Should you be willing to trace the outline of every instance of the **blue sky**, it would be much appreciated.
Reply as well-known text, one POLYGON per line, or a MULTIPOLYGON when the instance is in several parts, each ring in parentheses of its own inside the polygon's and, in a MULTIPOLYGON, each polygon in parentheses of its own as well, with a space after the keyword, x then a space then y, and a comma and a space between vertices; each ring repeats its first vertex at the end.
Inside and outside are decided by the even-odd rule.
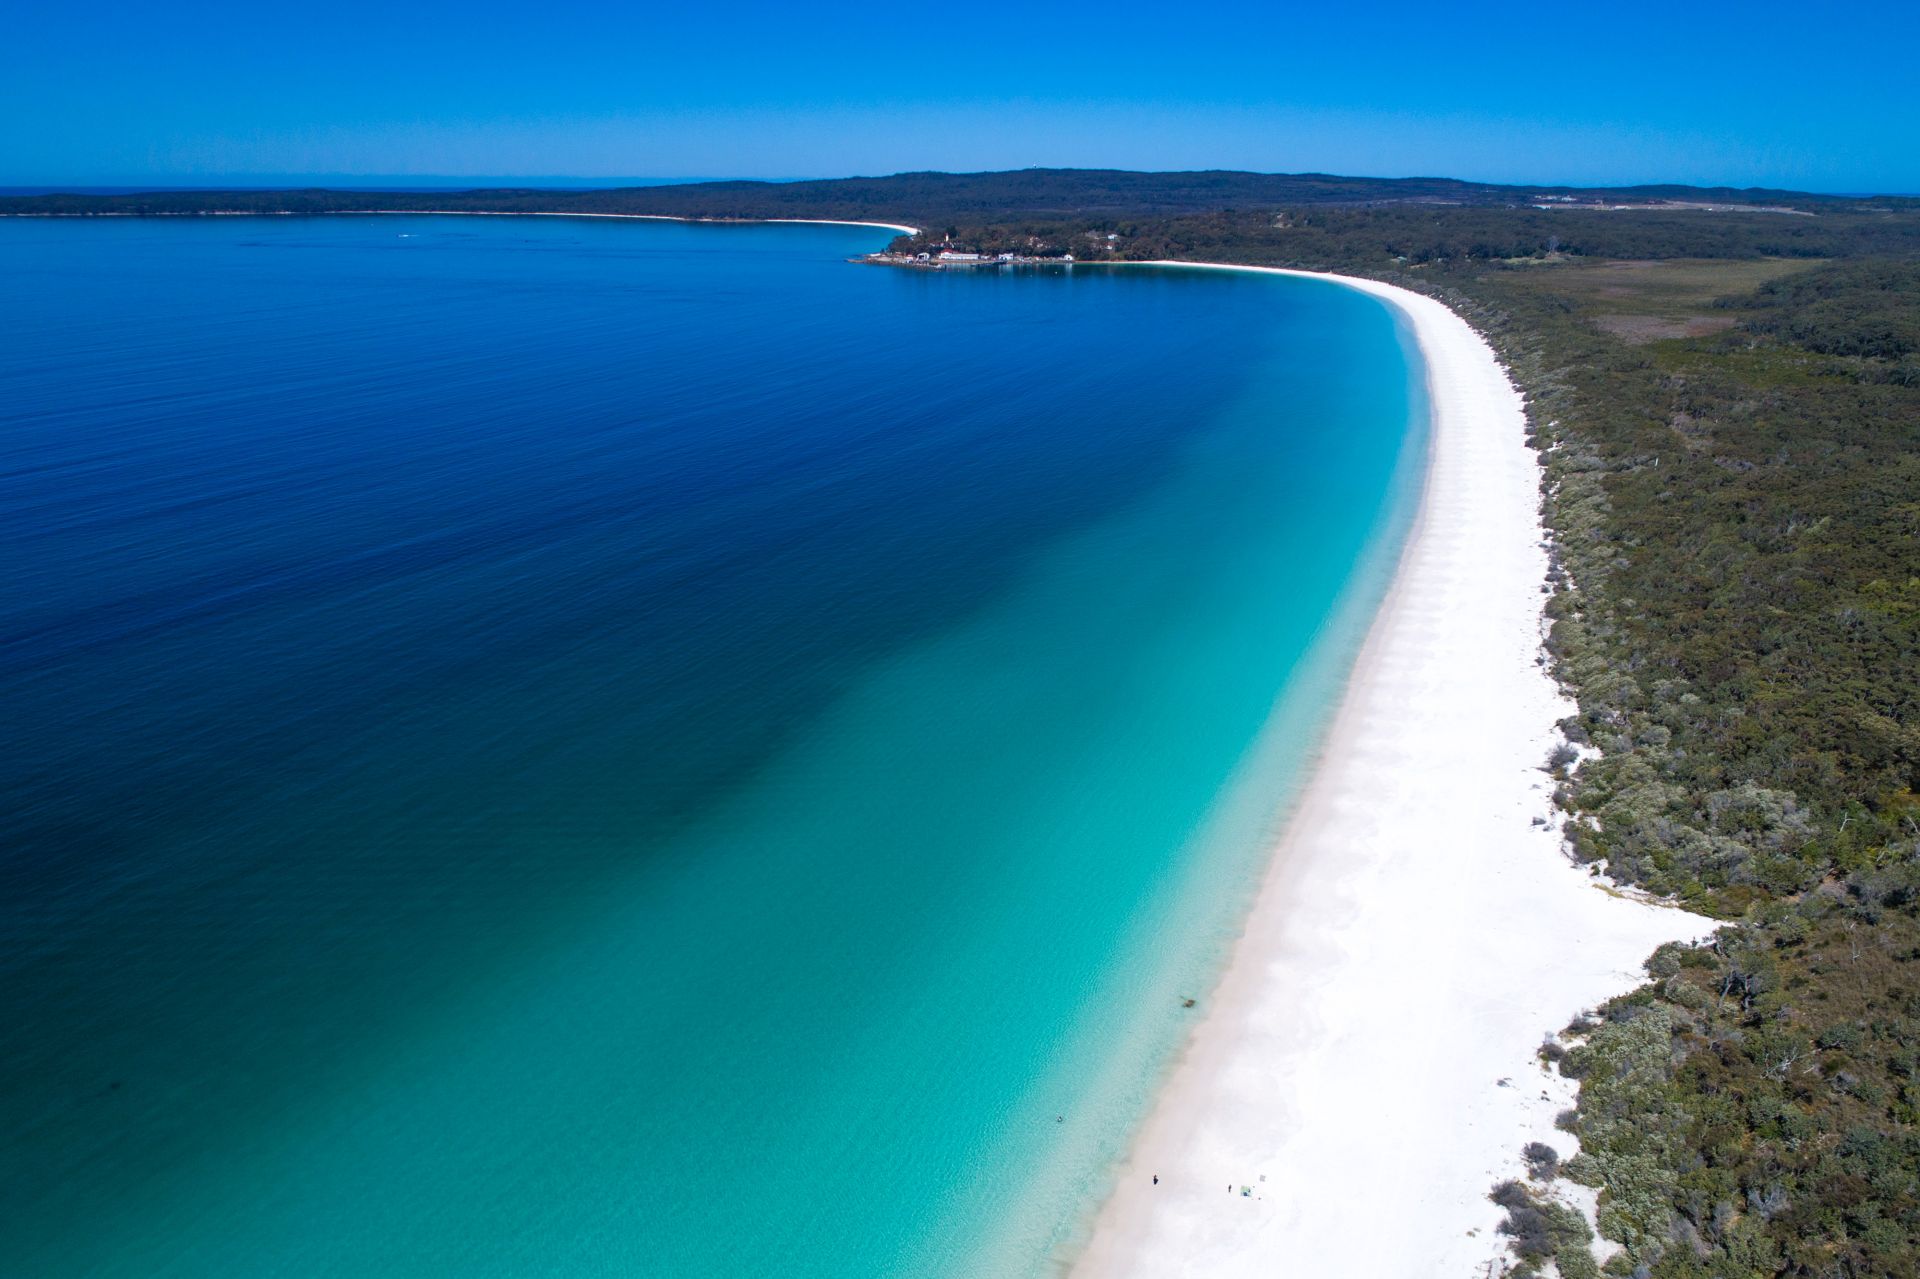
POLYGON ((1920 193, 1920 6, 1871 3, 1823 9, 1772 3, 1543 4, 1205 5, 1106 3, 935 6, 603 3, 339 3, 316 5, 16 1, 0 30, 0 185, 270 179, 287 175, 793 176, 1063 165, 1139 168, 1235 168, 1577 183, 1662 181, 1920 193))

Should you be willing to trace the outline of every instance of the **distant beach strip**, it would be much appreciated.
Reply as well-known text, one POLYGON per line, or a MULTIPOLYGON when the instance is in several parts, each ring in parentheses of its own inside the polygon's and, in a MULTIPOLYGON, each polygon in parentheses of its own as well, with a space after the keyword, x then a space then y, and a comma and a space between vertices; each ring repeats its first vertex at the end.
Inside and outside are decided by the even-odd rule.
POLYGON ((714 225, 755 225, 774 224, 870 227, 890 230, 909 235, 918 234, 920 228, 894 223, 830 219, 774 218, 700 218, 665 215, 595 212, 549 211, 431 210, 382 210, 342 211, 350 215, 358 211, 363 216, 397 215, 584 218, 672 222, 714 225))

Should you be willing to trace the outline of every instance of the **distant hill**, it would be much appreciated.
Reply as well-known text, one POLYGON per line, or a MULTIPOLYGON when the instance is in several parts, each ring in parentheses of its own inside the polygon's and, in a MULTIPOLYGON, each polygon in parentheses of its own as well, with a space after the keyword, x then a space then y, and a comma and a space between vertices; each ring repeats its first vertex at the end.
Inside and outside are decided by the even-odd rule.
POLYGON ((1145 217, 1255 208, 1314 206, 1372 207, 1415 204, 1492 207, 1527 205, 1549 197, 1569 203, 1687 203, 1815 209, 1860 205, 1857 199, 1769 189, 1704 188, 1672 185, 1607 188, 1498 185, 1441 178, 1358 178, 1319 174, 1265 174, 1235 171, 1145 172, 1081 169, 1026 169, 966 174, 932 172, 789 182, 731 181, 588 190, 508 188, 421 192, 378 192, 323 189, 166 191, 119 194, 49 194, 0 198, 0 214, 165 215, 228 213, 318 213, 387 210, 653 214, 697 218, 814 218, 908 222, 915 225, 1020 218, 1145 217))

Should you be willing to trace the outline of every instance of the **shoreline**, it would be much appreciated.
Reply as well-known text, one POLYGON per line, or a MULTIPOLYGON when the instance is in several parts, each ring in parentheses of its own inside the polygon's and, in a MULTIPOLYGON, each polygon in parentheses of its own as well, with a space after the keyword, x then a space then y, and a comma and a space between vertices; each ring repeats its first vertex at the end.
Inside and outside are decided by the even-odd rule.
MULTIPOLYGON (((832 219, 768 218, 708 218, 627 213, 547 211, 467 210, 404 210, 377 209, 329 211, 337 215, 455 216, 564 217, 667 221, 703 225, 826 225, 868 227, 893 230, 905 234, 917 234, 920 228, 894 223, 832 219)), ((291 214, 285 216, 311 216, 315 215, 291 214)))
POLYGON ((830 219, 768 218, 706 218, 628 213, 517 210, 467 210, 344 209, 336 210, 292 211, 245 210, 177 212, 86 212, 0 213, 0 217, 57 218, 267 217, 380 216, 451 216, 560 217, 668 221, 694 224, 731 225, 801 224, 869 227, 892 230, 905 234, 917 234, 920 228, 894 223, 830 219))
POLYGON ((1524 1176, 1520 1147, 1541 1140, 1570 1156, 1577 1143, 1552 1125, 1578 1086, 1541 1066, 1533 1050, 1577 1013, 1638 984, 1643 960, 1659 944, 1710 932, 1713 921, 1624 895, 1566 858, 1544 761, 1571 706, 1541 662, 1544 553, 1539 461, 1527 443, 1523 401, 1486 341, 1441 301, 1373 280, 1284 269, 1167 262, 1148 264, 1299 276, 1357 288, 1392 306, 1411 327, 1426 367, 1432 418, 1427 466, 1413 522, 1300 798, 1273 852, 1242 930, 1182 1054, 1172 1064, 1065 1270, 1076 1277, 1349 1274, 1363 1246, 1371 1275, 1469 1275, 1508 1255, 1488 1193, 1499 1180, 1524 1176))

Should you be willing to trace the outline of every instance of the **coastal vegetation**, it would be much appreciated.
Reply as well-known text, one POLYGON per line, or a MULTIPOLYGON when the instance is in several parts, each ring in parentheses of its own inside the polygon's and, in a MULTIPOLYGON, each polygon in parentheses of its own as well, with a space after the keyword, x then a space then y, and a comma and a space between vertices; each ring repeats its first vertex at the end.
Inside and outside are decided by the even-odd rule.
POLYGON ((1686 262, 1674 274, 1583 264, 1537 272, 1490 271, 1465 282, 1529 393, 1548 472, 1548 515, 1555 534, 1550 653, 1581 707, 1564 727, 1582 762, 1555 760, 1574 856, 1730 922, 1707 946, 1664 948, 1648 965, 1653 983, 1601 1009, 1599 1024, 1577 1027, 1558 1068, 1581 1081, 1580 1107, 1568 1123, 1583 1145, 1565 1175, 1600 1190, 1600 1233, 1623 1246, 1610 1271, 1659 1277, 1907 1275, 1920 1260, 1920 872, 1920 452, 1920 267, 1911 259, 1868 255, 1754 279, 1735 263, 1686 262))
POLYGON ((595 190, 513 188, 454 191, 278 190, 174 191, 103 194, 53 194, 0 198, 0 213, 181 214, 227 212, 323 213, 367 210, 616 213, 723 219, 811 218, 900 222, 923 227, 1000 225, 1015 219, 1071 220, 1200 214, 1231 210, 1263 211, 1300 205, 1364 207, 1400 204, 1507 207, 1534 203, 1613 206, 1623 201, 1669 201, 1747 207, 1848 208, 1867 202, 1773 190, 1655 186, 1611 189, 1507 186, 1437 178, 1382 179, 1313 174, 1266 174, 1232 171, 1161 172, 1037 168, 968 174, 930 172, 798 182, 731 181, 595 190))
POLYGON ((1548 657, 1579 705, 1550 761, 1573 857, 1607 875, 1726 921, 1705 945, 1664 947, 1648 961, 1649 982, 1551 1038, 1542 1057, 1580 1085, 1579 1105, 1562 1119, 1582 1147, 1565 1165, 1529 1149, 1530 1179, 1496 1187, 1520 1273, 1595 1274, 1585 1220, 1553 1191, 1563 1178, 1598 1191, 1598 1233, 1616 1247, 1603 1271, 1652 1279, 1920 1275, 1920 200, 1665 188, 1608 192, 1233 174, 1136 175, 1039 170, 789 184, 730 183, 621 192, 205 193, 0 200, 0 211, 61 213, 322 212, 371 207, 658 213, 679 216, 860 218, 934 228, 894 245, 1094 262, 1179 259, 1338 270, 1441 296, 1488 335, 1527 394, 1552 536, 1548 657))

